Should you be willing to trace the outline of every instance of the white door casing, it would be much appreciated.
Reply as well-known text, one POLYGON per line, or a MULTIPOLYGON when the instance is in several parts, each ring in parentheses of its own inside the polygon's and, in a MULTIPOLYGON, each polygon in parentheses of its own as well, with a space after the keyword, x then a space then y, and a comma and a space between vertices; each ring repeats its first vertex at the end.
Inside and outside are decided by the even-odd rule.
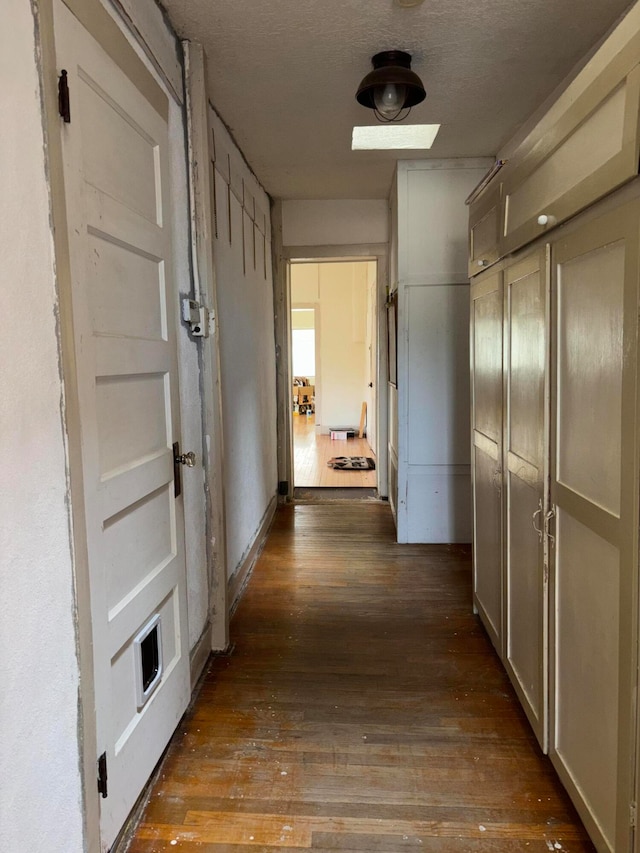
POLYGON ((101 800, 101 843, 104 851, 111 846, 185 710, 190 695, 182 498, 174 498, 174 466, 172 445, 179 437, 177 365, 170 239, 167 120, 116 63, 60 0, 55 0, 54 15, 58 71, 67 70, 71 101, 71 122, 61 126, 72 286, 72 303, 90 587, 98 753, 106 753, 109 795, 101 800), (147 698, 142 697, 142 656, 151 685, 147 698), (140 647, 134 642, 146 625, 153 630, 140 647), (154 639, 158 639, 159 653, 155 661, 154 639))

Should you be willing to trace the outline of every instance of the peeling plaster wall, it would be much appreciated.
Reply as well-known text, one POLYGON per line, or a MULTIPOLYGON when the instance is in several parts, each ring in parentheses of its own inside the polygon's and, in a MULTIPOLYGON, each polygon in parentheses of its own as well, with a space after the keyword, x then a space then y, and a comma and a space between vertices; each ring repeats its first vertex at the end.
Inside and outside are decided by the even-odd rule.
POLYGON ((38 74, 34 56, 34 21, 28 1, 5 0, 2 13, 10 25, 0 28, 0 86, 3 93, 3 119, 0 137, 0 256, 2 264, 0 362, 2 366, 0 438, 4 458, 0 473, 0 557, 2 612, 0 619, 1 664, 0 669, 0 836, 2 849, 8 853, 66 853, 83 850, 78 707, 78 665, 75 646, 74 589, 66 477, 65 441, 61 413, 62 388, 59 362, 56 297, 38 74))

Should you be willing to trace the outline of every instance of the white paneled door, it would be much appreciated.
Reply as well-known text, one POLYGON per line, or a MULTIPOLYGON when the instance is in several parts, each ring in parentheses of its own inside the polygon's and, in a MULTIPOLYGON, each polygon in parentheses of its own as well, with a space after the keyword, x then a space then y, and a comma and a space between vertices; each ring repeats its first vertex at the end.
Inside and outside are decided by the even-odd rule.
POLYGON ((551 757, 600 850, 619 851, 629 850, 632 818, 635 703, 637 671, 633 650, 637 642, 637 585, 636 581, 638 512, 637 475, 638 453, 637 417, 638 233, 640 226, 639 204, 635 201, 590 221, 552 244, 553 295, 553 381, 551 487, 555 524, 546 530, 553 546, 552 633, 553 647, 551 757))
POLYGON ((129 67, 125 75, 112 44, 106 51, 60 0, 55 4, 55 31, 58 71, 67 70, 71 107, 71 122, 62 126, 64 171, 72 287, 72 304, 93 641, 98 756, 108 771, 101 801, 101 848, 109 850, 187 706, 190 691, 186 616, 183 499, 175 497, 173 443, 179 436, 178 388, 169 220, 168 130, 166 98, 150 76, 140 85, 129 67))
POLYGON ((505 539, 506 543, 505 564, 506 587, 505 592, 506 648, 505 663, 532 726, 543 749, 547 748, 547 573, 545 558, 544 521, 548 509, 545 472, 548 449, 546 437, 547 321, 547 299, 545 249, 539 248, 509 264, 505 271, 505 430, 504 435, 505 539))
POLYGON ((503 275, 501 267, 497 267, 477 277, 471 286, 471 359, 473 518, 474 540, 473 564, 474 572, 474 603, 498 652, 502 658, 504 641, 503 612, 502 530, 503 335, 503 275))

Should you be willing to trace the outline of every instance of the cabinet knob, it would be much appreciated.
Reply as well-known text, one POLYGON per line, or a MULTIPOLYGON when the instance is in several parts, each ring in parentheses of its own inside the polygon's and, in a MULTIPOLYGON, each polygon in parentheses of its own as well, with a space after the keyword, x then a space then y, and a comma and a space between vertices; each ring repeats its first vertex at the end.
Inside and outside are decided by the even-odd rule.
POLYGON ((537 221, 538 225, 543 226, 554 226, 557 221, 555 217, 551 215, 546 214, 542 214, 537 217, 537 221))
POLYGON ((477 265, 480 267, 484 267, 488 265, 488 261, 485 259, 480 259, 477 261, 477 265))

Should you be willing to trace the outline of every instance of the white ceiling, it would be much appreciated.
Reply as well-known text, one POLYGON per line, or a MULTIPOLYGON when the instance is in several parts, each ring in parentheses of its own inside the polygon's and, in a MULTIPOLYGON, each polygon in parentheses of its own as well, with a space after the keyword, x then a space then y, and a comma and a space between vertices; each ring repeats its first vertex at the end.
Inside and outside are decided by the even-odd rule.
POLYGON ((411 123, 441 123, 441 129, 431 152, 401 152, 401 157, 492 157, 628 7, 629 0, 431 0, 418 7, 402 9, 389 0, 162 0, 178 35, 202 42, 208 56, 211 99, 264 187, 275 198, 386 198, 397 153, 350 151, 352 126, 376 123, 372 112, 356 103, 354 94, 376 51, 401 48, 413 54, 413 67, 425 84, 428 99, 411 111, 411 123))

